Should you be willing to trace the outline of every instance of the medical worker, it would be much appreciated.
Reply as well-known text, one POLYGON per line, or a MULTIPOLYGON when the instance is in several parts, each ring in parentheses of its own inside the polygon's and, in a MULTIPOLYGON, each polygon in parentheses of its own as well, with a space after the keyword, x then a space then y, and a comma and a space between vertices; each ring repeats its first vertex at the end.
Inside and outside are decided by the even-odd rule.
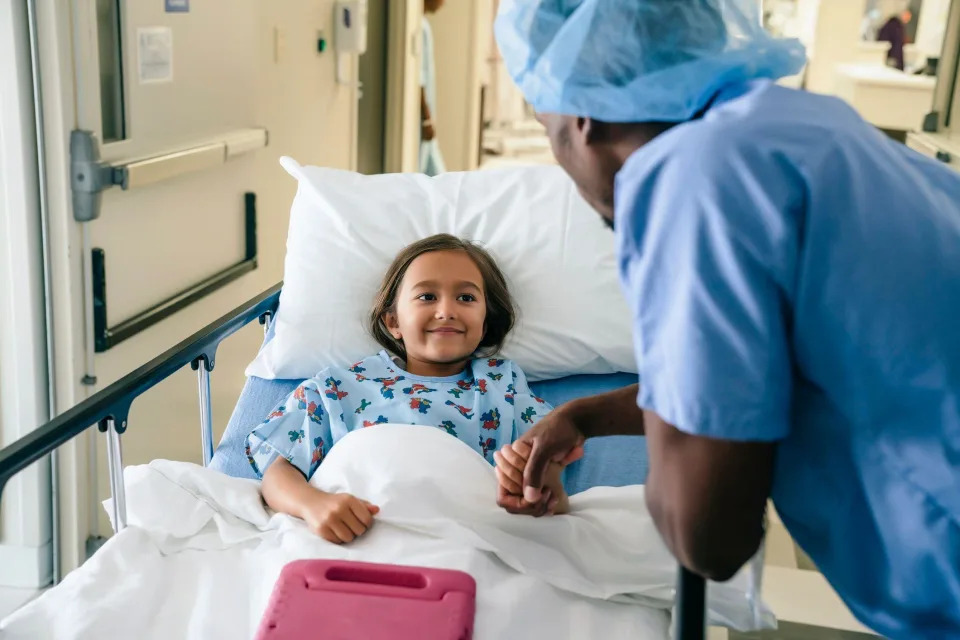
POLYGON ((434 39, 430 23, 425 14, 434 14, 442 8, 445 0, 424 0, 424 15, 421 21, 421 36, 422 40, 420 81, 421 89, 421 139, 419 151, 419 171, 429 176, 435 176, 446 171, 445 165, 436 135, 436 131, 433 116, 436 112, 436 91, 437 93, 434 39))
POLYGON ((520 513, 536 500, 546 460, 564 460, 585 437, 646 433, 651 461, 646 500, 665 542, 685 566, 713 579, 728 579, 758 550, 767 498, 771 496, 784 524, 860 620, 891 639, 960 638, 960 177, 948 167, 887 139, 840 99, 782 88, 773 80, 801 71, 804 49, 795 41, 773 39, 760 30, 758 4, 747 0, 503 0, 495 32, 508 69, 545 125, 556 158, 615 232, 622 285, 632 312, 639 386, 565 404, 504 451, 523 468, 526 497, 500 494, 500 505, 520 513))

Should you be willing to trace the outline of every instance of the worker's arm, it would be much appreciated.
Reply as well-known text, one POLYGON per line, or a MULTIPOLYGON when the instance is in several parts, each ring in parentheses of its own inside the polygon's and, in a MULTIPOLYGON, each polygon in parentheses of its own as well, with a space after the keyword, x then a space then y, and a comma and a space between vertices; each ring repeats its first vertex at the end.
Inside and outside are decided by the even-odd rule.
POLYGON ((637 405, 638 383, 609 392, 575 400, 559 407, 568 413, 585 438, 614 435, 644 435, 644 414, 637 405))
POLYGON ((668 424, 651 411, 644 414, 650 465, 646 488, 646 502, 656 525, 667 545, 680 562, 692 571, 717 581, 728 580, 757 551, 763 535, 763 517, 771 487, 776 445, 768 442, 741 442, 688 435, 668 424))
POLYGON ((715 579, 729 578, 757 549, 779 441, 791 433, 795 367, 793 327, 802 320, 792 304, 803 273, 803 222, 810 194, 798 168, 768 147, 741 138, 737 141, 702 138, 710 153, 697 145, 682 145, 659 155, 660 163, 626 164, 617 178, 617 207, 622 281, 633 316, 634 343, 640 386, 638 402, 646 411, 643 420, 649 455, 646 499, 659 530, 678 559, 691 570, 715 579), (696 172, 688 167, 696 157, 696 172))
MULTIPOLYGON (((554 409, 518 439, 518 443, 529 446, 529 454, 525 445, 520 452, 525 462, 523 469, 523 496, 500 493, 498 503, 510 512, 525 513, 529 507, 540 502, 540 492, 547 480, 547 471, 551 462, 566 465, 583 455, 582 445, 586 438, 610 435, 644 435, 643 413, 636 404, 638 385, 634 384, 614 391, 571 401, 554 409)), ((504 445, 508 449, 516 448, 511 445, 504 445)))
MULTIPOLYGON (((755 552, 762 538, 763 516, 772 481, 775 443, 741 442, 688 435, 668 424, 654 413, 641 410, 636 403, 638 384, 611 392, 576 400, 558 407, 518 440, 533 444, 524 472, 526 503, 536 502, 538 496, 528 491, 544 487, 546 466, 552 461, 566 462, 573 450, 589 437, 616 435, 646 435, 650 466, 646 489, 647 505, 667 545, 683 565, 700 574, 715 580, 728 580, 755 552)), ((509 510, 519 509, 524 498, 509 495, 510 503, 501 497, 500 504, 509 510)))

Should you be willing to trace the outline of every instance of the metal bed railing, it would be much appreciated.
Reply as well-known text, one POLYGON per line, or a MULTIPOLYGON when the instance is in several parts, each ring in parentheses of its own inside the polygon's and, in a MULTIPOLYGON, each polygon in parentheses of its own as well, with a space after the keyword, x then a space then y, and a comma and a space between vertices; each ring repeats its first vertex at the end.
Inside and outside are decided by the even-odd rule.
MULTIPOLYGON (((210 397, 210 373, 214 368, 216 351, 222 341, 255 319, 259 319, 266 329, 278 306, 282 281, 245 303, 134 371, 25 436, 0 450, 0 499, 7 483, 13 476, 94 425, 107 435, 108 464, 113 513, 113 529, 117 533, 126 527, 126 508, 124 488, 121 437, 127 430, 130 406, 136 398, 183 367, 189 364, 198 374, 202 459, 205 466, 209 465, 214 451, 210 397)), ((706 627, 705 604, 705 582, 701 577, 681 567, 678 576, 675 639, 680 640, 704 640, 706 627)))
POLYGON ((214 368, 217 349, 222 341, 256 318, 266 323, 277 308, 282 283, 278 283, 134 371, 25 436, 0 450, 0 495, 11 477, 94 425, 107 434, 107 449, 110 483, 114 506, 114 531, 125 527, 125 502, 123 492, 121 435, 129 428, 128 421, 129 409, 136 398, 186 365, 198 371, 201 415, 201 439, 204 465, 212 459, 213 447, 209 375, 214 368))

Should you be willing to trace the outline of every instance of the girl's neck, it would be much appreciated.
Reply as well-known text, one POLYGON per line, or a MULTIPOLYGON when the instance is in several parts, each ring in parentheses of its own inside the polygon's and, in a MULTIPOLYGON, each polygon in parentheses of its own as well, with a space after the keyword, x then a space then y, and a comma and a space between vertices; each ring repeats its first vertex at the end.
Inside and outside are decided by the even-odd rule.
POLYGON ((427 377, 447 377, 456 375, 462 373, 470 359, 452 363, 436 363, 419 360, 408 356, 404 366, 406 371, 413 375, 427 377))

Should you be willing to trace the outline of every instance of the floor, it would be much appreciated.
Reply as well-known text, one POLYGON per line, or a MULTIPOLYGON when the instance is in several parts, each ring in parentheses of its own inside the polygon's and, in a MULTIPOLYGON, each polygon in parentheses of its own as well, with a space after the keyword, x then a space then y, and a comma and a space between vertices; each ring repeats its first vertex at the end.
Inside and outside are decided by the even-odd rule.
POLYGON ((837 630, 793 623, 781 622, 777 630, 757 633, 740 633, 732 632, 728 635, 729 640, 878 640, 876 635, 849 631, 837 630))
POLYGON ((19 608, 38 595, 40 591, 36 589, 21 589, 6 587, 0 587, 0 620, 19 608))

